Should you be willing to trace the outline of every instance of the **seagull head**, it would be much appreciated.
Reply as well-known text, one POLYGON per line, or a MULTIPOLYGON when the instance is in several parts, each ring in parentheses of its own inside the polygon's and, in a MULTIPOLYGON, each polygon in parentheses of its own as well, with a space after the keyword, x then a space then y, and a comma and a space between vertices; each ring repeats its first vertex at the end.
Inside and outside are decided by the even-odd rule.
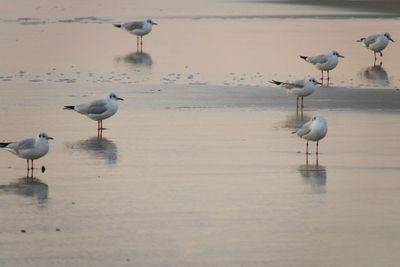
POLYGON ((40 132, 38 135, 38 139, 48 140, 52 140, 55 138, 48 136, 48 134, 44 132, 40 132))
POLYGON ((108 99, 117 100, 124 100, 124 99, 119 97, 114 93, 112 92, 108 94, 106 98, 108 99))
POLYGON ((316 85, 317 84, 322 85, 322 83, 317 81, 314 77, 310 76, 307 76, 305 79, 306 82, 316 85))
POLYGON ((317 116, 313 116, 311 120, 314 121, 316 121, 326 124, 326 119, 323 117, 319 115, 315 115, 317 116))
POLYGON ((343 58, 345 57, 341 55, 336 51, 332 51, 331 54, 337 57, 339 57, 343 58))
POLYGON ((150 19, 147 19, 146 22, 152 25, 158 25, 158 24, 154 22, 150 19))
POLYGON ((391 37, 389 33, 390 32, 385 32, 383 35, 389 40, 393 42, 395 41, 391 38, 391 37))

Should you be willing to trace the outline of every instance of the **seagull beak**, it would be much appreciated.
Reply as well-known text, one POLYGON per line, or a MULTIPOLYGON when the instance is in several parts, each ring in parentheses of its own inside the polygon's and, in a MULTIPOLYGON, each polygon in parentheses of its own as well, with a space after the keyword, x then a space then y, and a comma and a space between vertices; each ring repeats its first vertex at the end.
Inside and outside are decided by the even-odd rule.
POLYGON ((345 57, 339 54, 338 57, 344 58, 345 57))
POLYGON ((153 25, 159 25, 157 23, 153 22, 150 23, 153 25))
POLYGON ((395 42, 392 38, 389 38, 390 41, 395 42))
POLYGON ((54 138, 49 136, 48 135, 47 140, 53 140, 54 138))
POLYGON ((125 99, 118 97, 117 96, 117 100, 119 100, 123 101, 125 99))
POLYGON ((315 83, 319 85, 324 85, 320 82, 316 81, 315 83))

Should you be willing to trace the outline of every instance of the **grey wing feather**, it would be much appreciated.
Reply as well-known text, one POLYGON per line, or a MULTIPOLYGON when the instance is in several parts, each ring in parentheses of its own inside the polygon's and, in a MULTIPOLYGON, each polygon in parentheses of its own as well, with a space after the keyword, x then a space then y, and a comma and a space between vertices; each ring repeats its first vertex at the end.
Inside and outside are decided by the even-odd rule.
POLYGON ((105 101, 103 100, 96 100, 94 101, 89 103, 81 104, 75 107, 75 110, 79 112, 79 113, 90 114, 100 114, 104 113, 107 109, 107 105, 105 101))
POLYGON ((319 56, 315 56, 309 57, 307 58, 310 63, 317 64, 322 64, 327 62, 328 61, 328 57, 325 55, 317 55, 319 56))
POLYGON ((129 31, 132 31, 136 29, 140 29, 143 28, 144 23, 140 21, 135 21, 133 22, 128 22, 123 24, 122 27, 129 31))
POLYGON ((304 81, 302 80, 297 80, 299 81, 295 81, 292 83, 283 83, 283 86, 287 89, 300 88, 300 89, 304 87, 305 85, 304 86, 304 81))
POLYGON ((377 34, 375 35, 373 35, 369 36, 363 40, 363 42, 367 47, 372 44, 375 43, 375 42, 379 35, 377 34))
POLYGON ((34 147, 35 143, 35 139, 33 138, 28 138, 30 139, 26 139, 16 142, 12 143, 9 145, 7 146, 10 148, 17 151, 18 150, 30 149, 34 147))
POLYGON ((311 126, 310 128, 312 121, 310 121, 306 123, 297 131, 297 135, 301 137, 302 137, 307 134, 311 131, 311 126))

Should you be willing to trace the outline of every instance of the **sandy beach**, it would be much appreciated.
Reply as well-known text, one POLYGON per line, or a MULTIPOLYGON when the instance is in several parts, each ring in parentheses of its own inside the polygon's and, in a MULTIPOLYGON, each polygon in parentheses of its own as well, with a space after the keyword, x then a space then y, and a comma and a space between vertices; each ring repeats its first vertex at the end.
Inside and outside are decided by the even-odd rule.
MULTIPOLYGON (((113 4, 104 1, 77 3, 38 1, 28 7, 7 0, 0 14, 1 53, 0 78, 1 141, 18 140, 35 135, 44 129, 52 137, 49 154, 35 162, 34 181, 26 181, 26 162, 5 151, 0 151, 0 266, 261 266, 354 267, 397 266, 399 261, 400 233, 398 208, 400 203, 399 164, 400 153, 399 130, 400 76, 399 19, 387 12, 388 4, 376 13, 368 9, 303 5, 308 2, 285 4, 256 1, 150 1, 146 4, 121 0, 113 4), (320 75, 314 67, 300 59, 299 55, 324 53, 334 49, 346 56, 332 72, 329 86, 318 87, 315 93, 304 99, 305 110, 296 110, 296 99, 267 81, 273 79, 285 81, 320 75), (62 107, 102 97, 111 90, 124 98, 116 115, 104 121, 103 139, 97 139, 96 122, 62 107), (305 142, 292 133, 317 113, 328 120, 328 136, 320 142, 318 165, 314 153, 306 165, 305 142), (136 37, 111 26, 115 23, 151 16, 158 24, 144 40, 143 53, 136 52, 136 37), (355 41, 362 36, 381 31, 389 31, 396 42, 390 43, 375 66, 372 53, 355 41)), ((309 149, 316 151, 314 142, 309 149)))

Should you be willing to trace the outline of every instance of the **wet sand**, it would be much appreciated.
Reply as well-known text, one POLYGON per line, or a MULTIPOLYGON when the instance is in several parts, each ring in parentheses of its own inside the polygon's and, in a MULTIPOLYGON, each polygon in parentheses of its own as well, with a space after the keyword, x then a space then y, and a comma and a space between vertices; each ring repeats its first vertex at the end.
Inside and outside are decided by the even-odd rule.
MULTIPOLYGON (((19 140, 45 129, 53 138, 48 156, 34 162, 37 168, 46 167, 45 173, 36 168, 34 182, 25 180, 25 161, 0 150, 0 266, 334 266, 365 267, 398 265, 400 241, 398 220, 400 157, 399 128, 400 78, 397 73, 400 54, 396 42, 384 50, 383 66, 373 66, 372 55, 353 41, 363 33, 387 30, 397 37, 398 20, 329 19, 226 18, 159 18, 159 27, 144 39, 144 53, 135 53, 135 38, 110 26, 111 22, 124 19, 125 14, 87 21, 60 22, 61 8, 56 8, 56 20, 37 16, 46 23, 24 24, 14 19, 0 23, 2 65, 0 71, 1 140, 19 140), (299 59, 298 54, 321 52, 334 47, 347 56, 332 73, 330 85, 322 87, 305 100, 304 112, 296 112, 295 99, 267 82, 272 79, 289 80, 317 73, 313 68, 299 59), (105 131, 101 140, 97 139, 95 122, 61 107, 96 98, 112 90, 125 99, 114 117, 104 121, 105 131), (318 166, 315 155, 310 155, 306 166, 305 142, 291 133, 316 113, 325 116, 328 122, 328 136, 320 143, 318 166)), ((103 7, 96 8, 96 15, 113 11, 103 7)), ((78 16, 65 6, 70 19, 78 16)), ((210 13, 220 14, 221 8, 210 13)))

